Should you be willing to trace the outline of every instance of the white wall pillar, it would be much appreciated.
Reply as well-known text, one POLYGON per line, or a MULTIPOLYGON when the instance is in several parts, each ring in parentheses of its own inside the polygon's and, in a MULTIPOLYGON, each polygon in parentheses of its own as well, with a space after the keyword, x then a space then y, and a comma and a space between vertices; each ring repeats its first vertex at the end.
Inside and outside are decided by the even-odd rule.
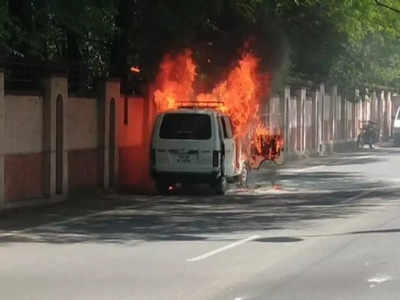
POLYGON ((302 131, 301 118, 302 114, 301 95, 301 90, 297 90, 295 91, 295 95, 296 103, 295 101, 296 109, 296 143, 295 147, 294 152, 301 152, 301 141, 302 131))
POLYGON ((377 99, 377 112, 378 110, 377 116, 378 129, 379 127, 382 139, 385 135, 385 112, 386 108, 385 101, 385 93, 382 89, 382 91, 380 91, 376 99, 377 99))
POLYGON ((4 79, 4 74, 3 70, 0 70, 0 207, 4 204, 5 200, 5 183, 4 162, 5 150, 4 148, 5 146, 3 142, 5 138, 4 136, 5 134, 5 102, 4 79))
POLYGON ((318 113, 318 109, 320 104, 320 92, 317 90, 315 90, 312 96, 312 115, 311 119, 312 125, 312 133, 313 139, 312 152, 317 154, 319 150, 319 146, 321 142, 320 135, 320 117, 318 113))
POLYGON ((300 152, 304 153, 306 148, 306 144, 305 137, 306 139, 305 126, 305 111, 306 109, 305 105, 306 97, 306 88, 301 88, 300 91, 298 100, 299 102, 299 109, 300 107, 299 115, 299 119, 298 126, 300 127, 300 131, 299 140, 300 141, 299 146, 300 152))
POLYGON ((319 151, 322 152, 321 145, 325 140, 326 142, 325 130, 325 126, 324 122, 325 118, 325 88, 324 84, 321 84, 319 90, 319 104, 320 104, 318 109, 319 119, 319 125, 321 138, 321 142, 319 146, 320 147, 319 151))
POLYGON ((330 109, 331 107, 330 116, 331 136, 332 141, 335 141, 336 137, 336 133, 337 111, 338 91, 337 86, 333 86, 332 88, 331 97, 331 104, 330 109))
POLYGON ((357 106, 355 100, 354 101, 352 104, 352 121, 353 119, 352 126, 352 130, 353 130, 352 134, 352 138, 355 139, 357 136, 357 131, 356 127, 357 123, 357 106))
POLYGON ((370 102, 370 117, 371 121, 377 122, 378 124, 380 123, 381 107, 381 99, 377 97, 377 93, 374 91, 372 95, 372 98, 370 102))
POLYGON ((347 141, 348 135, 348 120, 347 115, 348 117, 347 108, 347 101, 344 95, 342 98, 341 96, 341 108, 340 112, 341 118, 341 124, 340 128, 341 130, 340 135, 340 139, 347 141))
POLYGON ((359 104, 358 106, 359 100, 359 90, 356 89, 354 92, 353 107, 353 137, 354 139, 357 138, 358 132, 358 128, 357 130, 358 125, 359 111, 359 104))
POLYGON ((302 112, 301 93, 301 89, 298 89, 294 91, 296 102, 295 101, 296 108, 296 143, 295 147, 294 152, 298 152, 300 153, 302 149, 301 148, 302 124, 301 120, 302 112))
POLYGON ((386 95, 386 115, 387 123, 386 121, 387 131, 387 138, 391 137, 392 135, 392 103, 391 96, 392 94, 389 90, 386 95))
MULTIPOLYGON (((114 181, 113 184, 117 185, 118 179, 119 154, 118 147, 118 122, 116 109, 117 101, 119 101, 120 95, 120 79, 115 79, 113 80, 107 81, 106 86, 106 97, 109 108, 112 100, 114 100, 114 116, 112 119, 111 115, 111 110, 109 109, 109 121, 113 119, 114 132, 114 139, 113 144, 109 139, 108 143, 109 147, 112 145, 114 146, 114 150, 110 152, 109 158, 113 155, 112 159, 114 164, 109 164, 109 178, 111 173, 114 181)), ((107 129, 110 133, 110 128, 107 129)), ((109 134, 109 138, 111 135, 109 134)), ((111 124, 110 122, 107 123, 111 124)), ((109 181, 111 184, 110 180, 109 181)))
POLYGON ((290 122, 289 118, 290 100, 291 95, 290 87, 286 86, 284 90, 283 101, 283 125, 284 145, 284 153, 289 153, 291 149, 289 149, 290 145, 290 122))
POLYGON ((100 161, 103 171, 101 183, 104 189, 108 189, 111 184, 116 184, 118 181, 117 177, 118 175, 118 162, 119 158, 118 153, 118 123, 116 109, 117 102, 120 98, 120 81, 116 79, 114 80, 109 80, 105 82, 99 98, 99 139, 100 161), (114 117, 111 116, 111 104, 114 99, 114 106, 115 104, 114 117), (111 123, 110 123, 113 119, 114 134, 110 135, 111 123), (115 141, 109 140, 112 135, 115 141), (113 183, 109 182, 112 177, 113 183), (113 145, 113 150, 109 147, 113 145))
POLYGON ((50 197, 56 195, 57 167, 57 158, 56 154, 57 146, 57 99, 61 96, 63 108, 62 107, 63 115, 63 131, 62 156, 60 161, 62 164, 62 195, 66 195, 68 192, 68 156, 66 128, 65 120, 66 110, 66 104, 68 100, 68 81, 65 75, 54 75, 46 80, 45 85, 44 107, 43 112, 44 116, 43 123, 43 149, 45 158, 44 175, 45 186, 44 190, 45 194, 50 197))
POLYGON ((382 90, 379 95, 379 97, 378 104, 379 102, 378 108, 378 112, 379 116, 378 121, 378 127, 380 128, 381 132, 381 138, 385 140, 388 134, 387 125, 387 106, 386 102, 385 91, 382 90))

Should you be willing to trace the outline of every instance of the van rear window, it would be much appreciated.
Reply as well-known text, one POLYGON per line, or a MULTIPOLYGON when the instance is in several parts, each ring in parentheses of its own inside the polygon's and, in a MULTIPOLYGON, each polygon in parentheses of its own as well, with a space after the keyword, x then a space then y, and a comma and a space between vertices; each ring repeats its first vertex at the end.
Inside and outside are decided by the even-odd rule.
POLYGON ((206 140, 211 138, 211 120, 209 115, 201 114, 172 114, 166 114, 163 119, 160 130, 160 138, 167 139, 185 139, 206 140))

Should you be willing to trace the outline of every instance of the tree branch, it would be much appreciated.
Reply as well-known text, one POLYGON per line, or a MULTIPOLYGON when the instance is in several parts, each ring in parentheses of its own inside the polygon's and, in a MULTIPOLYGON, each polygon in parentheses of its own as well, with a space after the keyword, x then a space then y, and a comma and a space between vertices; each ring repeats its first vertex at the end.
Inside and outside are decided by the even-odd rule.
POLYGON ((375 0, 375 2, 378 6, 382 6, 383 7, 391 10, 395 12, 400 14, 400 9, 398 9, 383 3, 378 0, 375 0))

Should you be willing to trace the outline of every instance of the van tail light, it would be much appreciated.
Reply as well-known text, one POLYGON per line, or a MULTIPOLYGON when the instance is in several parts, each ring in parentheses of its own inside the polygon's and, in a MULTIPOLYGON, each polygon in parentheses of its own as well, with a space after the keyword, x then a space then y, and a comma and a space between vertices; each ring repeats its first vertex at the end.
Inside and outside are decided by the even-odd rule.
POLYGON ((217 151, 213 151, 213 167, 218 167, 219 165, 219 152, 217 151))
POLYGON ((151 149, 150 160, 152 165, 156 164, 155 163, 156 156, 156 152, 155 149, 151 149))

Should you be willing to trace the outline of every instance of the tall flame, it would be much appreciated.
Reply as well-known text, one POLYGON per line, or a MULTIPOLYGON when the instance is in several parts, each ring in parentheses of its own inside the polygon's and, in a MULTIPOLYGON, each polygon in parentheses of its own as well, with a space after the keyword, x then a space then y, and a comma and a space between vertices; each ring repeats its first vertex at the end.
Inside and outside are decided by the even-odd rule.
POLYGON ((169 109, 177 108, 178 104, 178 101, 189 101, 193 95, 193 85, 196 75, 196 66, 191 57, 191 50, 185 50, 184 52, 179 54, 174 57, 169 54, 166 55, 161 63, 159 72, 156 78, 156 82, 155 84, 157 88, 154 93, 154 99, 158 113, 169 109))
MULTIPOLYGON (((247 134, 250 126, 255 123, 259 123, 258 114, 259 116, 261 82, 259 80, 257 72, 258 60, 255 56, 249 53, 245 53, 239 61, 237 66, 233 68, 229 74, 227 79, 216 86, 210 94, 199 94, 196 99, 201 102, 213 99, 223 102, 224 105, 223 110, 231 117, 235 131, 235 135, 241 137, 247 134)), ((264 84, 268 85, 269 81, 265 81, 264 84)))
POLYGON ((210 93, 196 93, 193 86, 196 79, 196 65, 192 57, 192 52, 189 50, 185 50, 177 55, 166 54, 160 66, 160 70, 156 78, 155 89, 153 96, 157 112, 178 108, 181 102, 189 102, 198 107, 207 107, 211 106, 229 115, 232 121, 236 140, 240 140, 243 144, 248 146, 242 150, 249 156, 251 152, 262 152, 263 148, 261 144, 262 139, 265 143, 266 138, 260 138, 270 135, 260 118, 260 107, 262 103, 263 97, 266 97, 269 91, 269 75, 258 72, 259 60, 256 56, 249 52, 244 52, 236 65, 229 72, 226 79, 220 82, 214 87, 210 93), (254 143, 258 145, 252 150, 251 148, 254 143))

